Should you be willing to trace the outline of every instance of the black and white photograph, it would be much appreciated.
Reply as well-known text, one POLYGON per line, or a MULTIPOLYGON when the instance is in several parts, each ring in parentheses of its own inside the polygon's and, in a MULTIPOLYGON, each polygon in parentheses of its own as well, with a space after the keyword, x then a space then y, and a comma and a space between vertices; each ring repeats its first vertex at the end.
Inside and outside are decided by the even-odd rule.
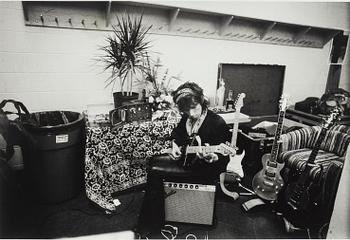
POLYGON ((350 239, 350 53, 350 1, 265 1, 212 0, 74 1, 34 1, 0 0, 0 239, 9 239, 194 239, 350 239))

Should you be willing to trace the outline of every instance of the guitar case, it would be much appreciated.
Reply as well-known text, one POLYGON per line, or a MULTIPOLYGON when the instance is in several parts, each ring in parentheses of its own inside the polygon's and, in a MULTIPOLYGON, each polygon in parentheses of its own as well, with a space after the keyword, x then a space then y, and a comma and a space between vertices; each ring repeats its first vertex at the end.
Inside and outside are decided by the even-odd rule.
POLYGON ((296 102, 295 105, 295 110, 298 110, 307 113, 313 114, 317 114, 318 112, 318 110, 319 98, 315 97, 309 97, 304 100, 299 102, 296 102))

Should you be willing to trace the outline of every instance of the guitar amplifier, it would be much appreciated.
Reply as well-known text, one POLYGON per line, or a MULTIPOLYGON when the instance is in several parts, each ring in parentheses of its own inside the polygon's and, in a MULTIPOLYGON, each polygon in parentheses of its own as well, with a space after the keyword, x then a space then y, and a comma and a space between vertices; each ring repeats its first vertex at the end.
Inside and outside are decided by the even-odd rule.
POLYGON ((150 104, 142 102, 143 103, 135 103, 127 104, 110 111, 109 115, 110 119, 112 125, 116 125, 123 122, 129 122, 145 120, 151 120, 152 118, 152 109, 150 104))
POLYGON ((213 225, 214 221, 215 193, 216 189, 216 185, 207 185, 187 183, 168 182, 164 182, 165 202, 165 221, 174 222, 191 223, 196 224, 209 225, 213 225))

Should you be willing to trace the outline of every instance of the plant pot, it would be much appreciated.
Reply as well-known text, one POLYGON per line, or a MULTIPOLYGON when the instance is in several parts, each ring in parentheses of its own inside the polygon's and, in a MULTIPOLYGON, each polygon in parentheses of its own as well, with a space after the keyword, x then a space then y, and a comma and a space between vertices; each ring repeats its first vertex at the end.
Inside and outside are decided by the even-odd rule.
POLYGON ((127 94, 125 91, 123 96, 123 92, 114 92, 113 95, 114 100, 114 104, 115 108, 125 105, 127 103, 129 103, 134 100, 137 100, 139 96, 139 93, 134 92, 133 91, 131 95, 127 95, 127 94))

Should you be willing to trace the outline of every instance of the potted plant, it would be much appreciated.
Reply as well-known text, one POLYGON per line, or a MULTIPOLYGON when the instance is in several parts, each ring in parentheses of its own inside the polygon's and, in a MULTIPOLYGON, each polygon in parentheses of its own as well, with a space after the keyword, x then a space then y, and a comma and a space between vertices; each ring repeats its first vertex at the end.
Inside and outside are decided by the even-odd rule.
POLYGON ((104 71, 111 70, 111 75, 106 81, 106 87, 112 85, 112 90, 114 90, 116 82, 119 81, 119 91, 113 93, 115 107, 121 106, 124 103, 138 98, 138 93, 132 92, 134 76, 136 74, 143 71, 145 57, 147 56, 147 52, 150 46, 150 42, 146 40, 146 35, 152 26, 146 27, 142 25, 142 15, 139 17, 131 18, 129 14, 124 14, 121 18, 117 17, 117 25, 112 25, 113 29, 113 35, 106 37, 107 45, 100 48, 105 53, 97 59, 105 64, 104 71))

